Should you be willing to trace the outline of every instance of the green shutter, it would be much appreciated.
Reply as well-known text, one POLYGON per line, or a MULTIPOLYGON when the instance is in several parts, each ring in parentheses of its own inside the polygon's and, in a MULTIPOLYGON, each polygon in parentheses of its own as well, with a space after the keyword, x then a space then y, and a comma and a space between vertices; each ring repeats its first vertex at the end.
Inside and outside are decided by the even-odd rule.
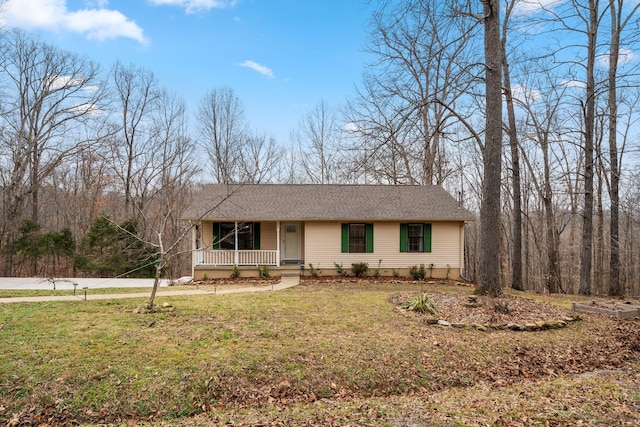
POLYGON ((342 232, 341 237, 341 253, 345 253, 349 252, 349 224, 347 223, 343 223, 341 228, 342 232))
POLYGON ((256 250, 260 250, 260 224, 259 222, 255 222, 254 224, 253 222, 253 249, 256 250))
POLYGON ((431 252, 432 238, 432 224, 424 224, 424 252, 431 252))
POLYGON ((405 223, 401 223, 400 226, 400 252, 407 252, 407 233, 408 235, 407 228, 407 224, 405 223))
POLYGON ((365 224, 366 238, 366 252, 369 253, 373 253, 374 251, 373 229, 373 224, 365 224))
POLYGON ((212 223, 212 227, 213 233, 212 231, 213 242, 212 249, 216 250, 221 248, 220 247, 220 241, 221 237, 220 224, 219 222, 214 222, 212 223))

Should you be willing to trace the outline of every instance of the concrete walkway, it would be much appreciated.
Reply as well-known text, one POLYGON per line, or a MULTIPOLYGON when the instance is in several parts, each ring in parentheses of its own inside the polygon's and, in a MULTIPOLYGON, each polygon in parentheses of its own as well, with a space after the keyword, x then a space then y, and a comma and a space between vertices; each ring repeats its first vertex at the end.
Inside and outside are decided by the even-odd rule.
MULTIPOLYGON (((207 295, 219 295, 235 293, 252 293, 266 291, 277 291, 293 287, 298 285, 300 280, 298 275, 293 276, 283 276, 279 283, 267 286, 238 288, 213 291, 195 290, 188 290, 156 291, 156 298, 174 296, 207 295)), ((11 303, 45 302, 54 301, 81 301, 85 300, 84 290, 78 289, 76 295, 56 296, 8 297, 10 298, 0 298, 0 304, 11 303)), ((86 296, 86 300, 102 300, 132 298, 149 298, 151 289, 147 292, 115 294, 91 294, 89 290, 86 296)))

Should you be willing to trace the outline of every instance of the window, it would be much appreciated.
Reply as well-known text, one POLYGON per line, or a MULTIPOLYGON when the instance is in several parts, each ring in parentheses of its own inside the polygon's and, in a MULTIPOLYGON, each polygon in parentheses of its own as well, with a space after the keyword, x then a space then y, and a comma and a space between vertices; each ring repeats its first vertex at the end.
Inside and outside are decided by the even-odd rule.
POLYGON ((431 252, 431 224, 413 223, 407 223, 403 224, 400 224, 400 252, 431 252))
POLYGON ((357 223, 346 223, 342 225, 342 253, 373 253, 373 224, 357 223))
POLYGON ((366 249, 366 239, 365 224, 349 224, 349 253, 364 253, 366 249))
POLYGON ((424 252, 424 228, 423 224, 407 224, 407 248, 408 252, 424 252))
MULTIPOLYGON (((237 234, 238 250, 258 250, 260 247, 260 223, 244 222, 238 223, 237 234)), ((236 235, 235 222, 222 222, 220 223, 213 223, 213 249, 235 250, 236 235)))

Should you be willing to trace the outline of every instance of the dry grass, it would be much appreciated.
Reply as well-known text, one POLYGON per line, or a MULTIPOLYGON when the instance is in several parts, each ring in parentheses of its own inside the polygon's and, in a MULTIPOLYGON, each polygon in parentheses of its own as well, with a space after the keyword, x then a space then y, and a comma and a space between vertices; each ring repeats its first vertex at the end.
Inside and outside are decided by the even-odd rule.
POLYGON ((0 339, 4 356, 0 362, 0 423, 138 423, 151 418, 155 423, 212 425, 229 422, 239 425, 280 424, 289 425, 443 425, 554 425, 637 422, 640 399, 637 373, 640 330, 635 322, 619 322, 593 315, 564 329, 532 333, 504 331, 485 332, 437 327, 399 314, 389 299, 400 292, 433 292, 465 297, 472 288, 404 283, 306 285, 276 293, 161 298, 158 303, 170 302, 176 310, 140 315, 131 311, 143 301, 125 300, 58 303, 37 305, 0 305, 0 339), (600 378, 581 377, 582 372, 604 372, 600 378))

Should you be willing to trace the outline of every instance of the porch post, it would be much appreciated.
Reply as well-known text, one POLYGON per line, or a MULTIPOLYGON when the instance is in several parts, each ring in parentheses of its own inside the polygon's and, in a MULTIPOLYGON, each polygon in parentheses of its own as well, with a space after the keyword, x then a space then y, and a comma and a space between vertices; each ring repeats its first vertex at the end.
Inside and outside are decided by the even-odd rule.
POLYGON ((238 247, 238 223, 239 222, 235 221, 234 234, 234 249, 235 247, 234 254, 234 261, 235 265, 238 265, 239 260, 238 247))
POLYGON ((280 221, 277 221, 276 224, 277 245, 276 256, 276 262, 277 266, 280 266, 280 221))
POLYGON ((197 251, 198 249, 196 244, 197 234, 196 229, 197 225, 193 225, 192 228, 191 232, 192 244, 192 278, 195 278, 195 267, 196 263, 197 251))

